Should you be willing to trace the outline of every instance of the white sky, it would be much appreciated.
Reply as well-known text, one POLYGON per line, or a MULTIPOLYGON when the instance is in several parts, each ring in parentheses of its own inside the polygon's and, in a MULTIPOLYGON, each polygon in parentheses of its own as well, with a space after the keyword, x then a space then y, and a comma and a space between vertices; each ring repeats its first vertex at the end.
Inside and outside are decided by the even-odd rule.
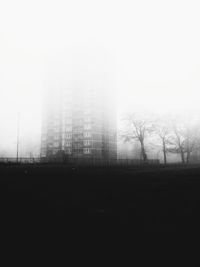
POLYGON ((130 109, 147 109, 159 112, 163 112, 175 109, 199 109, 200 92, 200 2, 191 0, 145 1, 118 1, 114 0, 88 1, 37 0, 33 1, 21 0, 1 0, 0 5, 0 154, 6 151, 10 156, 16 149, 16 131, 17 111, 21 112, 21 149, 32 142, 39 147, 42 101, 42 95, 45 87, 46 75, 49 64, 58 55, 70 64, 70 52, 75 53, 81 46, 90 48, 94 51, 103 51, 104 55, 108 55, 110 64, 110 71, 115 74, 115 87, 118 94, 119 113, 130 109))

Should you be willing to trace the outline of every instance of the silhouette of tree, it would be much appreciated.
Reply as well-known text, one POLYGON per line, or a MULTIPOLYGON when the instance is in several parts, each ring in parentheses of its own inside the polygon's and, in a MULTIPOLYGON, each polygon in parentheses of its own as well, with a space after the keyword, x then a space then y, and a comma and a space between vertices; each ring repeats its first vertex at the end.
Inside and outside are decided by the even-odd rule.
POLYGON ((152 134, 155 131, 153 121, 146 116, 145 116, 141 114, 128 114, 124 119, 127 123, 127 128, 121 136, 125 142, 130 142, 131 140, 135 140, 139 142, 140 144, 142 161, 146 163, 148 161, 148 157, 146 151, 145 142, 146 138, 152 134))

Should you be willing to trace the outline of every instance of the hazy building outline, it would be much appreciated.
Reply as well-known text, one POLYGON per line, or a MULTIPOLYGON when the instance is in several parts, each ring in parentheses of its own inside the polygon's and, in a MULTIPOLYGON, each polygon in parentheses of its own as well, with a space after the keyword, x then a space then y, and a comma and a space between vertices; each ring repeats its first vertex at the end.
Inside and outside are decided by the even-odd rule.
POLYGON ((83 88, 77 87, 73 89, 58 90, 54 95, 54 98, 50 97, 44 113, 44 117, 42 130, 41 151, 41 158, 43 161, 47 161, 63 159, 68 160, 73 160, 81 162, 98 163, 114 162, 117 158, 117 123, 115 103, 115 95, 110 103, 110 96, 112 96, 107 88, 83 88))

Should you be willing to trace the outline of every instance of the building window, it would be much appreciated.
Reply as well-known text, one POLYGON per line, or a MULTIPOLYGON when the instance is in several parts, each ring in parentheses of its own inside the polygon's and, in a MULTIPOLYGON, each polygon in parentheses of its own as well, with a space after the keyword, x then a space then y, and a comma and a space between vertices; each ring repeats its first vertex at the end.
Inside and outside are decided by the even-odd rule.
POLYGON ((81 133, 82 131, 82 127, 74 127, 73 132, 76 133, 81 133))
POLYGON ((84 126, 84 130, 90 130, 91 129, 91 125, 89 124, 85 124, 84 126))
POLYGON ((91 145, 91 141, 89 140, 85 140, 84 142, 84 146, 90 146, 91 145))
POLYGON ((69 132, 72 131, 72 126, 66 126, 65 130, 67 131, 65 132, 69 132))
POLYGON ((67 154, 71 154, 72 152, 70 148, 67 148, 66 151, 67 154))
POLYGON ((85 138, 91 137, 91 133, 89 132, 85 132, 84 135, 85 138))
POLYGON ((71 146, 71 142, 67 141, 66 144, 67 147, 70 147, 71 146))
POLYGON ((82 148, 82 143, 75 143, 74 146, 75 149, 80 148, 82 148))
POLYGON ((91 149, 89 148, 84 148, 84 154, 90 154, 91 153, 91 149))
POLYGON ((69 133, 67 135, 66 133, 66 138, 69 139, 71 139, 72 135, 73 134, 69 133))

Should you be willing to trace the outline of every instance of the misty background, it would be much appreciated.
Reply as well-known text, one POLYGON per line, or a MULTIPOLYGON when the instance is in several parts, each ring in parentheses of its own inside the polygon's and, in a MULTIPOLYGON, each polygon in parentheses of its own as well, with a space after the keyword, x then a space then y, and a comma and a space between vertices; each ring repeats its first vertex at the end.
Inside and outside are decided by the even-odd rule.
MULTIPOLYGON (((161 115, 181 113, 183 118, 189 112, 198 119, 200 112, 199 102, 200 96, 200 42, 199 31, 200 19, 199 15, 200 5, 198 1, 110 1, 49 1, 45 0, 35 1, 7 1, 0 2, 0 156, 16 156, 17 130, 17 117, 20 113, 20 135, 19 156, 39 155, 43 103, 46 92, 53 83, 57 88, 65 87, 66 82, 72 77, 78 80, 84 77, 83 72, 87 69, 87 75, 93 77, 94 73, 102 72, 113 81, 112 87, 117 96, 118 116, 118 129, 122 128, 121 118, 128 112, 135 112, 139 111, 161 115)), ((131 145, 127 143, 122 146, 125 151, 137 151, 139 144, 131 145)), ((156 151, 154 157, 158 156, 156 151)))

